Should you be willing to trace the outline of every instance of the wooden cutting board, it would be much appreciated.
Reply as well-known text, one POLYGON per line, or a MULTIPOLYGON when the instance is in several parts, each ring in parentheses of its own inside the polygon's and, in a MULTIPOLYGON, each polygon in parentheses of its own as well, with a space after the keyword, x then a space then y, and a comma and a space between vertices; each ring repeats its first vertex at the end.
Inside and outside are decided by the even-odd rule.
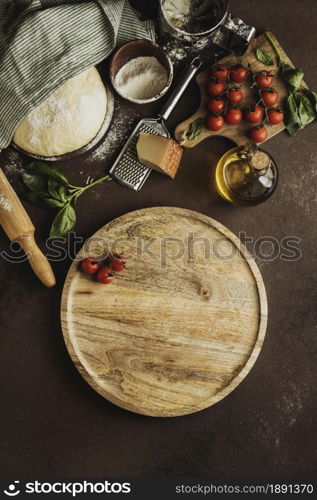
POLYGON ((71 357, 80 373, 96 391, 116 405, 140 414, 163 417, 189 414, 213 405, 234 390, 250 371, 261 349, 265 336, 267 321, 267 302, 265 289, 259 270, 251 256, 240 240, 221 224, 206 216, 185 209, 161 207, 136 211, 123 216, 106 225, 89 240, 70 269, 63 292, 61 315, 64 338, 71 357), (111 285, 102 285, 78 270, 78 262, 86 255, 106 255, 110 248, 129 257, 126 272, 118 274, 111 285))
MULTIPOLYGON (((196 78, 201 94, 201 102, 198 110, 188 119, 178 125, 175 131, 175 138, 181 145, 187 148, 192 148, 207 138, 214 136, 222 136, 231 139, 235 144, 240 145, 245 144, 249 139, 249 132, 255 125, 249 123, 244 120, 238 125, 234 126, 226 124, 220 132, 213 132, 204 127, 200 135, 193 141, 188 140, 187 135, 190 125, 196 119, 201 117, 205 120, 208 116, 207 109, 207 103, 211 98, 207 93, 207 85, 210 80, 210 69, 200 73, 196 78)), ((265 33, 254 39, 250 43, 247 51, 242 58, 242 64, 247 67, 249 63, 253 71, 258 72, 264 70, 272 70, 275 74, 273 86, 277 88, 280 98, 279 102, 283 105, 283 103, 288 94, 286 87, 281 79, 277 76, 279 71, 277 57, 265 33), (266 66, 256 60, 256 50, 257 48, 270 52, 274 59, 274 66, 266 66)), ((244 95, 243 109, 247 108, 255 103, 258 98, 255 90, 250 88, 251 82, 248 81, 242 88, 244 95)), ((284 123, 273 126, 267 126, 268 132, 268 140, 285 129, 284 123)), ((284 61, 293 67, 295 67, 281 46, 272 33, 269 33, 276 43, 281 52, 284 61)), ((219 63, 228 62, 232 65, 236 64, 238 60, 236 56, 231 54, 222 59, 219 63)), ((229 85, 234 87, 234 84, 229 85)))

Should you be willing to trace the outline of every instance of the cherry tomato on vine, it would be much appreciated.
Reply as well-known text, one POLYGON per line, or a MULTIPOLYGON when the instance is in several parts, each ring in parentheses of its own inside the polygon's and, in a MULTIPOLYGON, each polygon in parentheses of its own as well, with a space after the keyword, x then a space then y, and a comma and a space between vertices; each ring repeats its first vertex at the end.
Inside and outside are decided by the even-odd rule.
POLYGON ((246 120, 250 123, 257 123, 261 122, 264 116, 264 108, 258 105, 254 108, 249 109, 245 110, 244 115, 246 120))
POLYGON ((213 66, 211 70, 211 77, 219 82, 221 82, 226 81, 228 74, 228 66, 224 64, 220 64, 213 66))
POLYGON ((211 113, 216 114, 218 114, 222 112, 225 108, 225 100, 221 99, 213 99, 209 101, 208 105, 208 109, 211 113))
POLYGON ((97 281, 103 284, 110 284, 113 280, 113 276, 112 271, 110 267, 104 267, 99 270, 97 276, 97 281))
POLYGON ((124 259, 121 255, 117 254, 115 254, 108 259, 109 260, 109 264, 112 270, 117 272, 121 272, 125 270, 125 265, 126 263, 124 259))
POLYGON ((268 135, 268 134, 267 130, 265 126, 256 127, 251 130, 250 134, 251 138, 254 142, 259 143, 263 142, 267 139, 268 135))
POLYGON ((92 258, 85 258, 85 259, 81 261, 80 266, 81 270, 86 274, 91 274, 89 275, 96 274, 99 270, 101 265, 92 258))
POLYGON ((220 116, 213 115, 208 118, 206 126, 207 126, 207 128, 213 131, 218 131, 222 129, 224 125, 224 120, 223 116, 220 115, 220 116))
POLYGON ((226 87, 225 83, 221 82, 212 82, 208 84, 207 90, 208 94, 214 97, 224 94, 226 87))
POLYGON ((243 94, 241 90, 236 88, 233 88, 229 90, 228 97, 230 103, 237 105, 241 104, 243 100, 243 94))
POLYGON ((241 110, 237 108, 229 108, 225 116, 225 120, 228 124, 235 125, 239 124, 242 120, 243 115, 241 110))
POLYGON ((233 67, 232 66, 230 73, 230 80, 235 83, 242 83, 246 81, 248 79, 249 75, 249 70, 241 65, 237 65, 233 67))
POLYGON ((272 108, 268 110, 268 113, 269 121, 272 125, 276 125, 282 123, 284 120, 284 113, 278 109, 274 108, 272 108))
POLYGON ((279 96, 277 90, 273 88, 271 89, 262 91, 261 94, 263 100, 266 106, 271 107, 275 105, 278 101, 279 96))
POLYGON ((257 75, 255 78, 256 83, 259 88, 269 88, 272 86, 273 80, 273 76, 271 73, 267 72, 263 72, 263 73, 257 75))

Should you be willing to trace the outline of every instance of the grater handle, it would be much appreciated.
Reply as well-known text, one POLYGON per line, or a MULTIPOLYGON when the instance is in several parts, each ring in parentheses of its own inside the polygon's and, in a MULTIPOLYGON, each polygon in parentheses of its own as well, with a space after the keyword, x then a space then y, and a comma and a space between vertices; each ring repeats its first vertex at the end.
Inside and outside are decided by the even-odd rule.
POLYGON ((188 86, 190 82, 197 72, 202 65, 202 61, 199 57, 195 57, 190 64, 181 77, 179 82, 177 86, 173 92, 163 108, 158 115, 158 116, 164 120, 164 121, 168 119, 179 100, 188 86))

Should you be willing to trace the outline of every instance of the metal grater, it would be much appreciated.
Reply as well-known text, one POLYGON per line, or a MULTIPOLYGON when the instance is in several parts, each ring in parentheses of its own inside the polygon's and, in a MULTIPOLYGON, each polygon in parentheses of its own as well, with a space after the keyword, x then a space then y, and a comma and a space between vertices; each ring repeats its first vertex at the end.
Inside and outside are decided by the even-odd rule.
POLYGON ((113 177, 115 179, 123 185, 131 189, 140 190, 151 172, 151 168, 140 163, 137 156, 136 145, 141 132, 169 137, 171 137, 163 122, 160 122, 159 119, 144 119, 140 121, 134 130, 110 171, 110 173, 113 177))
POLYGON ((152 169, 140 163, 137 154, 136 145, 141 132, 170 137, 170 135, 165 125, 165 121, 170 115, 182 95, 195 74, 196 74, 202 63, 199 57, 195 57, 190 64, 181 78, 179 83, 157 118, 146 118, 141 120, 135 128, 111 169, 110 172, 113 178, 123 185, 136 191, 141 189, 148 177, 152 169))

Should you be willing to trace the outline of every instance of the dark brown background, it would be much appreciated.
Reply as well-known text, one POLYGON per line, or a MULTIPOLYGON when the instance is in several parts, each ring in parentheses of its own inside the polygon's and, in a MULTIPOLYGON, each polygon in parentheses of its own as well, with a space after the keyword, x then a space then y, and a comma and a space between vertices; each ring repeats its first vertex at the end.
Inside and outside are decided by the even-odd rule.
MULTIPOLYGON (((236 233, 243 231, 255 238, 268 235, 279 239, 290 235, 301 238, 302 258, 296 262, 282 261, 258 262, 267 288, 269 304, 269 322, 266 341, 257 363, 247 378, 232 394, 213 407, 194 415, 172 419, 152 419, 126 412, 105 401, 91 389, 73 367, 64 345, 59 320, 59 306, 63 282, 70 264, 69 259, 54 265, 59 285, 53 290, 44 289, 26 264, 12 265, 1 259, 0 287, 1 299, 1 338, 0 361, 1 399, 1 475, 5 477, 101 476, 206 476, 230 478, 315 476, 317 471, 316 382, 317 342, 313 324, 314 317, 313 264, 315 225, 313 218, 317 158, 316 139, 317 127, 315 123, 293 139, 283 132, 264 146, 276 159, 280 172, 279 187, 272 199, 262 206, 246 209, 235 208, 216 198, 209 187, 211 153, 221 153, 229 145, 220 139, 208 140, 195 150, 186 153, 182 167, 174 183, 154 172, 141 192, 135 193, 114 183, 100 185, 86 194, 78 203, 78 234, 86 238, 107 222, 131 210, 158 205, 171 205, 197 210, 220 221, 236 233)), ((292 60, 305 70, 307 84, 317 89, 316 43, 317 4, 315 0, 284 0, 280 3, 273 0, 231 0, 232 11, 262 31, 269 29, 274 32, 292 60)), ((90 153, 64 165, 72 183, 81 185, 89 176, 100 177, 115 156, 114 152, 101 161, 92 161, 90 153)), ((169 122, 171 128, 193 112, 198 101, 198 90, 193 83, 169 122)), ((52 216, 51 212, 25 205, 35 224, 42 249, 52 216)), ((159 104, 144 108, 117 101, 116 121, 126 113, 142 116, 156 112, 159 104)), ((0 163, 19 190, 18 176, 12 172, 12 164, 20 156, 9 150, 1 154, 0 163)), ((5 235, 1 232, 0 248, 8 250, 9 244, 5 235)))

